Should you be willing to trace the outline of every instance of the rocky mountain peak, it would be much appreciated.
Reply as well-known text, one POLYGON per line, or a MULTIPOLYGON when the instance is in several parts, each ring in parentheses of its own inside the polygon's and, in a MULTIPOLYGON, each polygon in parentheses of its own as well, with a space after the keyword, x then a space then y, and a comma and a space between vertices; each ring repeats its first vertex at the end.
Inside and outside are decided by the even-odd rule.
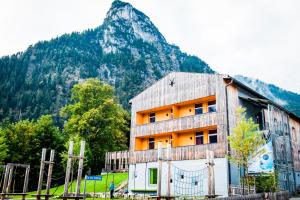
POLYGON ((133 7, 131 4, 117 0, 112 3, 111 9, 107 13, 106 17, 102 26, 103 40, 100 42, 104 50, 104 53, 114 53, 118 50, 127 47, 137 40, 141 40, 144 42, 152 44, 155 43, 166 43, 164 36, 160 33, 156 26, 152 23, 148 16, 133 7))

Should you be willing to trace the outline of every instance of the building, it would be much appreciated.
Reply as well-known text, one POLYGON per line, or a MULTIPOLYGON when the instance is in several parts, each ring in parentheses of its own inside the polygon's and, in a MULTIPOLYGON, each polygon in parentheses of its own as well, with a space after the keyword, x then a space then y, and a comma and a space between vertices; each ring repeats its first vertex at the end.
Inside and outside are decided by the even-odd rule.
MULTIPOLYGON (((161 192, 163 196, 167 195, 168 182, 170 181, 170 195, 178 195, 183 187, 189 192, 194 192, 193 185, 198 188, 201 184, 200 193, 203 195, 207 194, 207 176, 203 176, 199 181, 192 180, 200 177, 201 169, 206 168, 206 150, 214 151, 215 190, 217 195, 228 196, 232 191, 231 187, 239 185, 240 175, 240 170, 228 161, 226 154, 229 148, 227 138, 237 121, 236 116, 236 109, 241 106, 247 108, 247 117, 252 117, 259 125, 267 140, 271 142, 274 167, 279 174, 279 184, 281 188, 294 192, 296 187, 300 186, 300 119, 280 106, 254 91, 228 75, 175 72, 172 72, 136 96, 131 101, 131 126, 129 156, 129 192, 134 193, 155 193, 157 189, 157 170, 158 166, 157 153, 158 142, 162 143, 163 149, 172 144, 170 166, 167 161, 162 163, 161 192), (176 185, 176 179, 178 175, 184 180, 181 185, 176 185), (181 169, 183 174, 178 174, 176 168, 181 169), (192 186, 187 186, 188 178, 192 186), (169 180, 167 175, 169 171, 171 175, 169 180), (200 174, 191 175, 196 172, 200 174)), ((116 159, 110 159, 112 154, 107 153, 106 160, 107 168, 115 168, 110 163, 121 163, 116 159)), ((166 149, 163 150, 163 155, 166 155, 166 149)))

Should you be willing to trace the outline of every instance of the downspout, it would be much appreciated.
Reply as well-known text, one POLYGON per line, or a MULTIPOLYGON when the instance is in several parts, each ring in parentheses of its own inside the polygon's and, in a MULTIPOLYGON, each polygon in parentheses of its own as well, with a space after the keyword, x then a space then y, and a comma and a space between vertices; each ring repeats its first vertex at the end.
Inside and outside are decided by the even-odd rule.
MULTIPOLYGON (((229 86, 233 83, 233 79, 231 79, 231 81, 227 84, 226 84, 225 88, 225 92, 226 108, 226 112, 227 128, 227 136, 231 135, 230 134, 229 117, 229 113, 228 106, 229 108, 228 97, 228 86, 229 86)), ((231 181, 231 166, 229 160, 228 161, 228 187, 230 187, 231 181)), ((230 145, 228 142, 227 148, 229 155, 230 153, 230 145)))

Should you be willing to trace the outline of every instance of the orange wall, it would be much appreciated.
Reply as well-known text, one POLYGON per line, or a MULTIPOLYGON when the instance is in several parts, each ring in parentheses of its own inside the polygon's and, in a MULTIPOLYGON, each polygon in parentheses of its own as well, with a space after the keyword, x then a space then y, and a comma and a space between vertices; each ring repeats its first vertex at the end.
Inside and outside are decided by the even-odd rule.
POLYGON ((186 133, 182 133, 178 134, 177 146, 184 146, 195 145, 195 133, 193 132, 190 132, 186 133))
POLYGON ((180 106, 178 110, 179 110, 179 117, 183 117, 193 115, 195 114, 194 107, 195 107, 194 104, 192 104, 188 105, 180 106))
POLYGON ((155 113, 156 117, 156 121, 161 121, 170 119, 171 109, 166 109, 168 110, 159 111, 155 113))
POLYGON ((148 148, 148 138, 135 138, 135 150, 147 150, 148 148))

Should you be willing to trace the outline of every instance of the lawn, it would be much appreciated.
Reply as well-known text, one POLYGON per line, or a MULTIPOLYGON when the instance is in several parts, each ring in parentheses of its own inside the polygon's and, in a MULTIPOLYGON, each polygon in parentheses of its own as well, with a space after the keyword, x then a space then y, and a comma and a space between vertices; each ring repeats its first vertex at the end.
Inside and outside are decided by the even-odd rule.
MULTIPOLYGON (((96 193, 101 192, 105 192, 106 188, 108 192, 110 182, 113 180, 114 180, 115 185, 116 189, 120 184, 128 179, 128 173, 110 173, 112 174, 102 175, 102 181, 96 181, 96 184, 95 189, 96 193)), ((61 186, 55 187, 50 189, 50 194, 52 194, 55 196, 59 196, 63 193, 64 187, 64 185, 59 185, 61 186)), ((87 181, 86 182, 86 192, 94 192, 94 181, 89 180, 87 181)), ((72 186, 71 184, 69 187, 69 192, 75 192, 76 184, 76 180, 73 180, 72 186)), ((83 193, 84 189, 84 180, 82 180, 81 185, 81 193, 83 193)), ((30 194, 34 194, 37 192, 33 191, 35 192, 30 192, 30 194)), ((41 193, 45 193, 44 189, 41 193)))

